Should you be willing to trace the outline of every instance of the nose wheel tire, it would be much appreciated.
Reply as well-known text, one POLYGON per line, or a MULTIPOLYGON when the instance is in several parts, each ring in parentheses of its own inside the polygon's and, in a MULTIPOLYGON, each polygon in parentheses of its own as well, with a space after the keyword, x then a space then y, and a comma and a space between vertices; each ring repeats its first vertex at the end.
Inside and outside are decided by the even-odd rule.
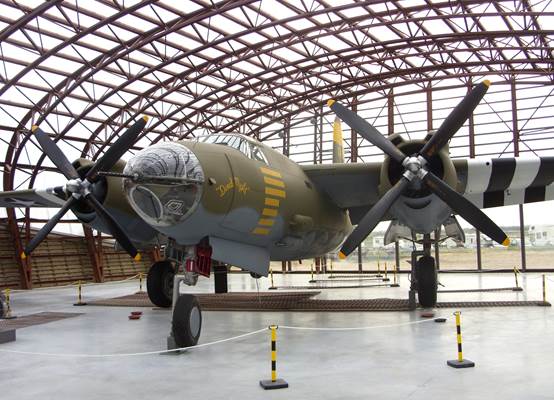
POLYGON ((148 273, 147 280, 147 293, 152 303, 159 307, 167 308, 172 305, 173 289, 175 271, 170 261, 158 261, 152 265, 148 273))
POLYGON ((180 348, 193 346, 197 344, 200 336, 202 323, 202 315, 200 306, 196 297, 189 294, 183 294, 178 297, 173 313, 172 328, 172 334, 176 345, 180 348))
POLYGON ((416 273, 418 289, 418 300, 421 306, 425 308, 431 308, 435 306, 437 301, 437 272, 435 266, 435 261, 433 257, 427 256, 423 256, 417 260, 416 269, 416 273))

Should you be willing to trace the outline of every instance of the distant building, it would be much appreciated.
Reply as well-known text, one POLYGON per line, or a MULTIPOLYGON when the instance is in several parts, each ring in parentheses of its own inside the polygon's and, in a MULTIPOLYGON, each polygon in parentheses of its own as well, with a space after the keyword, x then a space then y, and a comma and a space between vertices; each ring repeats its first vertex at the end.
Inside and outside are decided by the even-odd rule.
POLYGON ((552 246, 554 242, 554 226, 548 225, 531 225, 528 230, 528 234, 529 240, 532 246, 542 247, 545 246, 552 246))

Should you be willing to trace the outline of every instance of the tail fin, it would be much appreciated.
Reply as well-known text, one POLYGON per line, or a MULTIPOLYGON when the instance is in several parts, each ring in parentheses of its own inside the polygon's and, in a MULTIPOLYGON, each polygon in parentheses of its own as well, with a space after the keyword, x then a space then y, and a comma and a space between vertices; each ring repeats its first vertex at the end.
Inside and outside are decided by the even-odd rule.
POLYGON ((344 163, 344 159, 343 140, 342 132, 341 123, 337 116, 334 121, 333 128, 333 163, 344 163))

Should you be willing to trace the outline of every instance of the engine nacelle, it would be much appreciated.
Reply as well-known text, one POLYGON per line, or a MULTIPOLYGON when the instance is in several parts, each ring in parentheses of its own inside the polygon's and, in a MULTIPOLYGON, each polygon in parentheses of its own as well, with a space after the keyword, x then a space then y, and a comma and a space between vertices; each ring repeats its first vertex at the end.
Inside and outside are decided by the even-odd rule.
MULTIPOLYGON (((99 176, 92 186, 92 190, 95 196, 118 222, 138 248, 150 243, 155 244, 159 233, 138 216, 129 203, 122 187, 122 179, 117 177, 107 176, 99 176)), ((98 218, 95 212, 84 203, 80 203, 72 209, 79 220, 97 230, 109 234, 110 232, 102 219, 98 218)), ((77 170, 81 177, 93 166, 95 162, 81 158, 73 162, 73 165, 77 170)), ((113 172, 122 173, 126 164, 123 160, 119 160, 110 171, 113 172)))
MULTIPOLYGON (((390 214, 417 233, 430 233, 447 219, 452 213, 451 209, 439 198, 435 195, 419 180, 415 180, 410 183, 408 191, 397 200, 390 208, 390 214)), ((445 145, 438 153, 429 160, 429 169, 453 188, 456 188, 458 181, 454 165, 449 155, 448 145, 445 145)), ((387 192, 400 178, 404 170, 403 166, 387 157, 386 157, 381 170, 379 190, 381 195, 387 192)), ((431 134, 423 140, 414 140, 406 141, 398 133, 389 137, 392 143, 407 156, 418 153, 427 141, 431 134)))

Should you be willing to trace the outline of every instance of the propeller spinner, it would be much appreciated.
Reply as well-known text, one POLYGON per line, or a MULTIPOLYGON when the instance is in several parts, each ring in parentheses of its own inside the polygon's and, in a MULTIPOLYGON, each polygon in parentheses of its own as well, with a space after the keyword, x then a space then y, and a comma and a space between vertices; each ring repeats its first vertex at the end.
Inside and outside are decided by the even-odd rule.
POLYGON ((401 164, 404 168, 404 172, 399 180, 365 215, 344 243, 339 253, 339 258, 345 258, 370 234, 392 205, 408 188, 410 181, 419 180, 430 190, 447 204, 453 211, 461 216, 476 228, 497 242, 505 246, 509 245, 510 241, 506 234, 491 219, 472 203, 454 190, 450 186, 431 171, 429 161, 434 155, 442 149, 471 115, 487 91, 490 85, 490 81, 486 80, 474 87, 454 109, 443 122, 437 131, 417 154, 407 156, 375 128, 355 113, 333 100, 329 100, 327 104, 336 114, 343 121, 359 134, 371 143, 379 148, 393 160, 401 164))
POLYGON ((143 116, 128 129, 105 153, 82 178, 62 151, 50 137, 36 125, 32 127, 32 131, 44 152, 59 170, 68 180, 65 186, 65 191, 69 196, 66 202, 55 215, 41 228, 37 234, 27 245, 21 254, 21 258, 25 259, 46 237, 54 227, 69 210, 80 201, 90 206, 105 223, 113 236, 134 260, 139 261, 141 256, 121 226, 94 195, 91 189, 95 178, 101 171, 109 171, 121 157, 135 142, 139 134, 145 126, 148 120, 148 116, 143 116))

